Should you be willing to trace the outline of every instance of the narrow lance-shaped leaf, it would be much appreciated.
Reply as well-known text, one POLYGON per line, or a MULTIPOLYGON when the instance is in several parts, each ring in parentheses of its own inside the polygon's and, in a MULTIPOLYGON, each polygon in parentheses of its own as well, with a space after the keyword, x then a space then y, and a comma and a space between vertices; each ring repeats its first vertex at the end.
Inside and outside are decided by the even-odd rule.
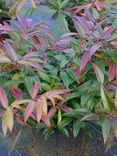
POLYGON ((6 136, 8 128, 6 118, 6 112, 5 112, 2 117, 2 128, 4 136, 6 136))
POLYGON ((85 31, 82 26, 81 26, 77 20, 73 20, 74 22, 75 27, 79 35, 84 38, 86 37, 86 35, 85 31))
POLYGON ((32 102, 33 101, 26 99, 22 99, 24 100, 18 100, 14 102, 11 104, 12 108, 17 107, 19 105, 20 105, 32 102))
POLYGON ((111 26, 103 33, 102 34, 102 38, 104 39, 108 39, 110 34, 117 28, 113 26, 111 26))
POLYGON ((106 91, 104 87, 102 85, 101 88, 101 97, 104 108, 108 111, 112 111, 113 107, 112 103, 111 103, 107 94, 106 95, 106 91))
POLYGON ((110 125, 111 127, 110 122, 110 120, 108 119, 104 119, 102 125, 102 131, 104 142, 105 144, 107 142, 110 132, 110 127, 111 129, 110 125))
POLYGON ((8 106, 8 100, 2 87, 0 87, 0 102, 4 108, 7 108, 8 106))
MULTIPOLYGON (((10 131, 11 133, 12 131, 14 122, 13 119, 13 113, 11 108, 9 106, 3 115, 3 120, 6 124, 6 125, 10 131)), ((4 127, 4 126, 3 125, 3 127, 4 127)))
POLYGON ((31 114, 34 110, 36 106, 36 103, 32 102, 33 103, 29 103, 26 108, 24 114, 24 121, 26 124, 26 122, 31 114))
POLYGON ((41 103, 37 103, 36 108, 36 112, 37 122, 39 123, 42 117, 42 107, 41 103))
POLYGON ((51 124, 50 126, 50 120, 48 116, 42 116, 42 119, 48 128, 50 128, 51 124))
POLYGON ((75 138, 76 138, 80 130, 82 123, 81 125, 82 122, 78 120, 75 120, 73 123, 73 134, 75 138))
POLYGON ((48 112, 47 105, 47 101, 45 97, 43 96, 40 98, 42 107, 43 115, 46 116, 47 116, 47 110, 48 112))
POLYGON ((55 107, 51 109, 50 110, 48 114, 49 119, 50 119, 54 116, 57 111, 57 108, 55 107))
POLYGON ((21 100, 24 96, 26 94, 21 93, 19 89, 12 87, 11 89, 10 87, 10 92, 16 99, 21 100))
POLYGON ((37 95, 39 91, 40 87, 40 82, 36 82, 33 86, 31 92, 30 93, 32 98, 35 98, 37 95))
POLYGON ((58 120, 57 125, 59 125, 61 123, 62 117, 60 109, 58 111, 58 120))
POLYGON ((94 71, 97 77, 98 80, 102 85, 104 81, 104 75, 100 68, 95 64, 93 62, 93 65, 94 71))
POLYGON ((109 79, 110 81, 114 79, 115 75, 116 75, 117 65, 114 61, 110 61, 112 62, 109 62, 109 79))
POLYGON ((39 69, 43 71, 44 71, 44 70, 41 65, 40 66, 37 62, 31 61, 22 60, 17 62, 20 62, 18 63, 25 65, 39 69))
POLYGON ((84 54, 81 59, 80 71, 81 69, 82 71, 90 60, 91 58, 94 54, 101 46, 101 42, 99 42, 97 43, 91 47, 89 51, 84 54))
POLYGON ((87 121, 98 120, 99 118, 99 116, 97 114, 91 113, 86 115, 80 120, 83 121, 87 121))
POLYGON ((18 59, 18 55, 17 54, 12 47, 6 40, 4 45, 6 52, 10 58, 14 61, 17 61, 18 59))

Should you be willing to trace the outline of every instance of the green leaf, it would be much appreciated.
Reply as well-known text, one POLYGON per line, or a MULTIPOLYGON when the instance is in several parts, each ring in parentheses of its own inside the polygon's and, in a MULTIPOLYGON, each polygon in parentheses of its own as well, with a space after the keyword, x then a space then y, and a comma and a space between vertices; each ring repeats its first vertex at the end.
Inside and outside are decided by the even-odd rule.
POLYGON ((43 80, 49 83, 50 83, 50 78, 48 74, 41 72, 40 73, 39 77, 43 80))
POLYGON ((110 124, 110 120, 108 119, 104 119, 102 125, 102 131, 104 142, 105 144, 107 142, 110 132, 110 127, 111 129, 110 124))
POLYGON ((92 14, 94 18, 94 19, 98 19, 99 17, 99 15, 96 9, 94 8, 92 8, 92 14))
POLYGON ((75 120, 73 123, 73 134, 75 138, 76 138, 80 130, 82 122, 78 120, 75 120))
POLYGON ((46 91, 48 91, 52 89, 50 85, 46 83, 41 83, 41 88, 46 91))
POLYGON ((67 129, 67 128, 64 127, 64 128, 58 130, 61 132, 67 137, 69 137, 69 133, 67 129))
POLYGON ((87 94, 83 94, 81 97, 81 106, 83 106, 87 103, 91 96, 89 93, 85 93, 87 94))
POLYGON ((80 36, 84 38, 86 37, 86 34, 84 30, 77 20, 74 20, 74 24, 77 31, 80 36))
POLYGON ((67 6, 70 1, 71 0, 65 0, 61 3, 60 8, 65 8, 63 7, 67 6))
POLYGON ((107 92, 103 86, 101 86, 101 97, 104 108, 108 111, 112 111, 113 107, 111 100, 107 92))
POLYGON ((62 129, 63 128, 70 124, 73 119, 71 118, 65 117, 67 118, 63 118, 63 119, 59 125, 58 124, 58 128, 62 129))
POLYGON ((71 77, 69 76, 67 72, 62 71, 61 73, 60 71, 60 75, 63 82, 66 88, 68 88, 70 84, 72 81, 71 77))

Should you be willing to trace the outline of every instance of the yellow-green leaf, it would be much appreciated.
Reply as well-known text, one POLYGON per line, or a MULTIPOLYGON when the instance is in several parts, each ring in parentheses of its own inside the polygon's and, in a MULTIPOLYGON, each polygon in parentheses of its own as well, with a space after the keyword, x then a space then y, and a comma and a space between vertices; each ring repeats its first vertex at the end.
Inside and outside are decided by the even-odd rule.
POLYGON ((17 107, 19 105, 20 105, 31 102, 33 101, 25 99, 24 100, 20 100, 16 101, 11 104, 12 108, 17 107))
POLYGON ((107 142, 110 132, 110 127, 111 129, 110 124, 110 123, 109 119, 104 119, 102 125, 102 131, 104 142, 105 144, 107 142))
POLYGON ((6 136, 8 128, 7 125, 6 116, 6 112, 5 112, 2 117, 2 128, 4 136, 6 136))
POLYGON ((36 112, 37 122, 39 123, 42 117, 42 106, 39 102, 36 106, 36 112))
POLYGON ((103 86, 101 86, 101 97, 104 108, 109 111, 112 111, 113 107, 113 106, 109 97, 107 94, 107 93, 103 86))
POLYGON ((59 125, 61 123, 62 117, 60 109, 59 108, 58 115, 58 120, 57 125, 59 125))
POLYGON ((6 124, 8 128, 10 131, 11 133, 12 131, 14 122, 13 119, 13 113, 11 108, 9 107, 8 107, 4 115, 5 117, 4 116, 6 123, 6 124))
POLYGON ((41 98, 41 102, 42 110, 44 115, 47 116, 47 110, 48 112, 47 107, 47 101, 45 97, 43 95, 41 98))

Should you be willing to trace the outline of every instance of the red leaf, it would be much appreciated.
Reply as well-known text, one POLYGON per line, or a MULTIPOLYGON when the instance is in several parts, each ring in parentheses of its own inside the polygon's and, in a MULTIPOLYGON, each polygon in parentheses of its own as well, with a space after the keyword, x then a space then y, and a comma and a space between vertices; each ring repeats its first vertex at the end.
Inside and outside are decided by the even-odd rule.
POLYGON ((77 77, 81 76, 82 72, 78 66, 76 68, 76 77, 79 78, 77 77))
POLYGON ((6 108, 8 107, 8 100, 2 87, 0 87, 0 101, 3 107, 6 108))
POLYGON ((16 99, 21 100, 25 94, 21 93, 20 90, 19 90, 16 88, 12 87, 11 89, 10 87, 10 91, 11 93, 16 99))
POLYGON ((111 61, 110 63, 109 61, 109 79, 110 81, 113 80, 116 74, 117 68, 117 64, 115 62, 111 61))
POLYGON ((41 44, 41 43, 38 36, 34 35, 33 37, 32 35, 32 40, 34 41, 36 45, 40 46, 41 44))

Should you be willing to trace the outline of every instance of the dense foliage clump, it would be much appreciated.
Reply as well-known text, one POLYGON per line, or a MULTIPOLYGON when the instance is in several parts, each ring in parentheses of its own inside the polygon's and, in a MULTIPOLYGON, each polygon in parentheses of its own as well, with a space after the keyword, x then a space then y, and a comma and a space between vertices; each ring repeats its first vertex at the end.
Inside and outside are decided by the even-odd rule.
POLYGON ((69 131, 73 132, 74 137, 76 137, 81 129, 89 134, 90 127, 92 127, 96 124, 102 127, 102 132, 105 144, 107 144, 110 148, 110 139, 114 141, 115 135, 117 138, 117 34, 117 12, 116 5, 112 5, 98 0, 87 1, 75 0, 71 2, 68 0, 59 0, 43 1, 40 3, 33 0, 30 0, 32 12, 40 5, 46 5, 54 11, 52 18, 55 19, 60 15, 64 17, 63 24, 69 31, 61 36, 59 40, 55 40, 46 23, 43 21, 33 25, 33 20, 25 17, 21 17, 20 13, 26 2, 25 0, 15 1, 11 0, 6 2, 1 3, 4 14, 6 19, 10 19, 10 21, 3 19, 0 25, 0 87, 0 114, 2 122, 2 129, 5 137, 9 133, 13 133, 14 126, 18 127, 20 126, 44 128, 44 133, 47 138, 57 129, 69 137, 69 131))

